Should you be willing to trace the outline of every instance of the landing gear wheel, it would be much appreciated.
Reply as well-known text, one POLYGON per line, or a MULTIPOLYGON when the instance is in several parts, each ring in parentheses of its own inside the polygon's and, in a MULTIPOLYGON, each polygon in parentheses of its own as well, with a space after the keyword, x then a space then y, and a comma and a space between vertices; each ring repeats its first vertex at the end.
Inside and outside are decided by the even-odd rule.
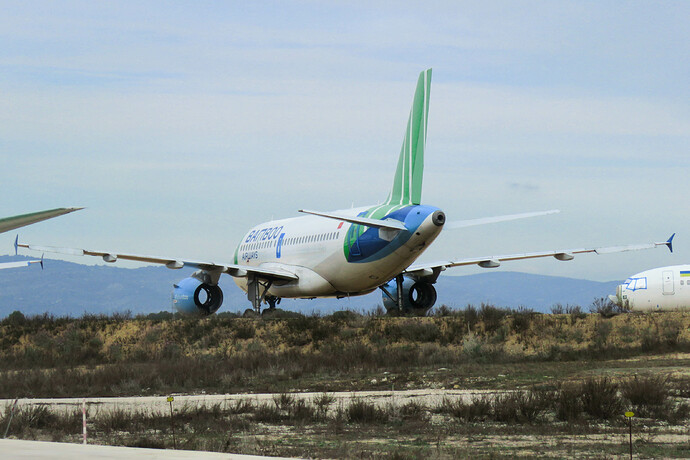
POLYGON ((269 305, 269 310, 275 310, 277 304, 279 304, 281 300, 281 298, 273 296, 266 296, 265 300, 269 305))

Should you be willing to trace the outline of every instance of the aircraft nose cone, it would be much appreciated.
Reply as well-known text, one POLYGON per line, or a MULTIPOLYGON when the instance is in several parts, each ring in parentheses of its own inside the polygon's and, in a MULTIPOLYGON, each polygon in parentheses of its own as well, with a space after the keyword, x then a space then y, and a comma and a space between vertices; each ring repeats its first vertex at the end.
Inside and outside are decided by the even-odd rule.
POLYGON ((440 211, 435 211, 432 215, 432 221, 434 225, 439 226, 443 226, 446 220, 446 216, 445 216, 444 212, 440 211))

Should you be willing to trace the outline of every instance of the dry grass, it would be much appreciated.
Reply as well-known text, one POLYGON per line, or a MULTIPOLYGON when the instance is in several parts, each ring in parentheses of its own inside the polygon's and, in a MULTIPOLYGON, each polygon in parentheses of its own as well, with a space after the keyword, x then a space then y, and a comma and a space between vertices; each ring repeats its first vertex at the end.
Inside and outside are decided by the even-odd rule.
MULTIPOLYGON (((564 389, 546 389, 536 388, 487 395, 465 402, 460 398, 447 398, 429 407, 414 400, 395 403, 391 401, 377 402, 357 397, 335 404, 333 396, 325 394, 310 399, 294 394, 278 394, 271 400, 258 401, 250 398, 199 406, 183 406, 175 409, 173 419, 166 411, 134 410, 89 411, 89 434, 91 442, 142 447, 173 448, 172 427, 174 423, 178 448, 253 454, 326 458, 458 458, 472 454, 476 457, 503 458, 518 456, 569 457, 575 454, 587 457, 626 453, 622 440, 628 432, 621 413, 586 414, 582 404, 577 418, 568 422, 558 422, 561 402, 567 397, 585 401, 594 389, 606 391, 614 386, 606 379, 590 379, 564 389)), ((45 406, 23 406, 14 417, 10 432, 13 437, 77 442, 81 427, 81 412, 56 412, 45 406)), ((636 452, 642 457, 682 457, 689 453, 687 443, 679 442, 674 433, 686 431, 690 414, 686 403, 667 397, 658 406, 685 407, 685 415, 674 422, 647 416, 636 428, 636 452)), ((0 426, 6 426, 9 414, 7 407, 0 421, 0 426)), ((663 383, 668 396, 674 391, 667 381, 663 383)), ((617 393, 620 402, 628 399, 617 393)), ((624 388, 633 378, 620 384, 624 388)))
MULTIPOLYGON (((565 306, 562 314, 544 315, 525 310, 510 311, 486 305, 460 310, 440 309, 429 318, 386 318, 341 312, 323 318, 277 312, 271 317, 251 319, 226 314, 204 319, 186 319, 163 315, 133 318, 126 314, 114 317, 87 316, 76 319, 12 314, 0 323, 0 397, 114 396, 204 391, 208 393, 275 392, 275 399, 261 402, 245 399, 204 408, 184 407, 176 409, 174 421, 182 448, 267 455, 342 458, 433 458, 541 456, 570 457, 577 455, 597 457, 618 455, 625 429, 620 413, 631 408, 644 420, 645 431, 635 450, 646 457, 690 456, 674 436, 688 434, 690 380, 690 313, 623 315, 607 318, 565 306), (337 403, 330 391, 410 389, 433 387, 507 390, 494 397, 480 397, 466 401, 458 398, 425 405, 415 401, 379 405, 363 399, 337 403), (321 391, 316 398, 302 399, 293 390, 321 391)), ((169 414, 150 411, 89 413, 91 435, 100 443, 166 448, 172 447, 169 414)), ((81 428, 81 412, 58 414, 36 406, 16 413, 9 433, 20 438, 76 441, 81 428)), ((7 407, 0 418, 0 430, 10 421, 7 407)))
POLYGON ((384 372, 396 374, 399 384, 423 386, 428 383, 409 376, 410 370, 441 368, 471 370, 477 365, 486 366, 602 360, 690 350, 690 313, 670 313, 659 315, 622 315, 607 319, 595 314, 542 315, 527 310, 511 311, 483 305, 460 311, 443 311, 437 316, 425 318, 385 318, 364 316, 351 312, 341 312, 325 317, 305 316, 247 319, 227 315, 200 319, 85 316, 79 319, 55 318, 46 315, 27 318, 13 313, 0 324, 0 397, 76 396, 156 394, 180 391, 234 392, 242 390, 280 392, 296 385, 318 391, 377 388, 389 385, 379 376, 384 372), (79 395, 72 393, 75 387, 83 389, 79 395), (352 388, 352 376, 359 376, 352 388))

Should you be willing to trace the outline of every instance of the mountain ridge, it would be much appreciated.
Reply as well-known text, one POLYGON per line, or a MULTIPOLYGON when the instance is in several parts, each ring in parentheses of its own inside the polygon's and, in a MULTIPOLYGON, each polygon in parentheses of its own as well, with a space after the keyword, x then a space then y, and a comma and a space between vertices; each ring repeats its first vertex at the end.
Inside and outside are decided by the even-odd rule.
MULTIPOLYGON (((191 275, 193 269, 172 270, 159 266, 146 266, 138 268, 123 268, 115 266, 85 265, 65 261, 48 259, 43 270, 37 265, 26 268, 0 271, 0 319, 17 310, 29 315, 47 313, 59 316, 79 316, 84 313, 101 314, 129 311, 133 314, 145 314, 163 311, 172 311, 171 296, 173 283, 191 275)), ((469 304, 489 303, 501 307, 523 307, 547 313, 554 304, 579 305, 586 309, 594 299, 613 293, 619 281, 602 282, 508 271, 492 271, 485 273, 457 276, 440 276, 436 287, 438 294, 437 307, 444 304, 452 308, 463 308, 469 304)), ((318 312, 326 314, 338 310, 369 311, 382 304, 380 292, 342 299, 283 299, 280 308, 306 313, 318 312)), ((220 283, 224 296, 224 303, 219 311, 243 311, 250 306, 245 295, 228 276, 223 276, 220 283)), ((0 256, 0 262, 31 259, 23 256, 0 256)))

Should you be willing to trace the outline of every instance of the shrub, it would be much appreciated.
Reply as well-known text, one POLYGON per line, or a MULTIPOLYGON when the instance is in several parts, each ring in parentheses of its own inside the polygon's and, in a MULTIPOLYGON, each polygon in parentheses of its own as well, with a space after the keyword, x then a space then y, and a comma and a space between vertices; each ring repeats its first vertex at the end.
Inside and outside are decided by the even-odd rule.
POLYGON ((234 415, 250 413, 254 411, 254 407, 252 401, 247 399, 238 399, 227 405, 227 412, 234 415))
POLYGON ((429 414, 426 407, 421 403, 415 400, 411 400, 399 408, 399 413, 401 418, 409 420, 425 421, 429 419, 429 414))
POLYGON ((594 334, 593 341, 591 345, 592 348, 601 350, 607 347, 609 337, 613 327, 609 320, 603 320, 596 323, 594 334))
POLYGON ((349 324, 361 318, 363 316, 358 313, 350 310, 342 310, 334 312, 330 315, 325 318, 331 321, 349 324))
POLYGON ((355 397, 350 403, 345 412, 348 421, 352 423, 370 424, 377 423, 384 423, 388 421, 389 415, 386 411, 380 408, 375 404, 355 397))
POLYGON ((659 406, 665 403, 669 394, 668 378, 660 376, 646 376, 642 377, 634 376, 634 378, 626 381, 621 384, 621 390, 622 396, 628 400, 634 406, 659 406))
POLYGON ((581 386, 577 385, 568 385, 560 387, 556 393, 555 402, 555 408, 556 416, 559 420, 571 422, 581 418, 583 410, 581 386))
POLYGON ((234 334, 236 339, 245 340, 254 338, 256 332, 253 321, 243 320, 240 321, 236 321, 234 334))
POLYGON ((415 343, 435 342, 439 339, 440 333, 438 326, 432 322, 415 319, 409 319, 398 322, 386 324, 384 328, 385 335, 389 341, 407 341, 415 343))
POLYGON ((520 334, 526 332, 529 328, 533 320, 535 313, 532 309, 528 309, 521 306, 518 310, 514 311, 512 315, 512 328, 515 333, 520 334))
POLYGON ((256 406, 254 410, 253 417, 254 421, 258 422, 269 423, 279 423, 281 420, 281 415, 280 411, 276 405, 272 405, 266 402, 262 402, 256 406))
POLYGON ((668 423, 676 425, 679 424, 685 420, 690 419, 690 405, 686 402, 682 402, 675 406, 675 407, 671 404, 666 404, 665 410, 663 412, 663 416, 658 418, 664 418, 668 423))
POLYGON ((486 420, 491 414, 492 404, 491 397, 484 395, 480 397, 474 398, 468 403, 464 402, 462 398, 452 400, 448 398, 444 398, 438 409, 438 412, 447 414, 455 417, 461 419, 466 422, 481 421, 486 420))
POLYGON ((273 400, 277 408, 280 410, 288 411, 292 406, 295 402, 295 398, 293 395, 286 393, 281 393, 281 394, 273 396, 273 400))
POLYGON ((619 306, 615 304, 609 299, 605 297, 595 298, 589 308, 591 313, 597 313, 604 317, 608 318, 621 313, 625 313, 627 311, 619 306))
POLYGON ((591 378, 585 381, 580 388, 582 405, 584 412, 596 418, 607 419, 620 415, 622 408, 622 402, 618 394, 618 385, 614 383, 607 377, 601 378, 591 378))
POLYGON ((463 315, 465 322, 468 326, 468 330, 473 330, 479 322, 479 313, 477 309, 472 305, 468 304, 463 312, 463 315))
POLYGON ((563 305, 559 303, 555 304, 550 308, 551 313, 556 315, 563 314, 565 313, 565 309, 563 305))
POLYGON ((297 399, 291 406, 289 410, 289 415, 292 420, 304 423, 313 421, 315 418, 315 411, 314 407, 310 405, 303 399, 297 399))
POLYGON ((110 433, 114 431, 122 431, 126 430, 133 431, 133 420, 136 419, 142 420, 147 418, 146 414, 142 412, 138 412, 131 413, 124 409, 117 408, 112 410, 99 413, 92 421, 96 430, 106 433, 110 433))
POLYGON ((25 316, 22 312, 18 311, 14 311, 8 315, 2 322, 5 325, 9 325, 17 327, 18 326, 20 327, 25 325, 27 321, 25 316))
POLYGON ((324 419, 328 411, 330 405, 335 401, 335 397, 327 393, 323 393, 319 395, 314 397, 312 402, 316 407, 318 414, 324 419))
POLYGON ((532 389, 528 391, 516 391, 511 393, 500 395, 493 400, 493 412, 495 420, 508 423, 513 422, 536 422, 546 410, 551 406, 552 398, 548 391, 532 389))
POLYGON ((678 345, 680 336, 684 327, 682 325, 677 319, 667 318, 666 317, 659 327, 659 335, 665 344, 670 347, 674 347, 678 345))
POLYGON ((451 316, 453 315, 453 311, 451 308, 444 304, 443 304, 438 307, 434 308, 431 313, 433 317, 446 317, 451 316))
POLYGON ((482 303, 479 312, 479 317, 484 325, 484 330, 490 333, 496 331, 500 327, 503 320, 508 314, 509 310, 496 307, 488 304, 482 303))
POLYGON ((470 333, 463 338, 462 353, 471 358, 478 358, 482 356, 484 346, 483 342, 480 337, 479 337, 473 333, 470 333))
POLYGON ((26 405, 28 406, 19 407, 15 412, 11 423, 11 427, 16 430, 22 430, 28 428, 41 428, 54 427, 59 425, 59 417, 46 406, 34 405, 26 405))

